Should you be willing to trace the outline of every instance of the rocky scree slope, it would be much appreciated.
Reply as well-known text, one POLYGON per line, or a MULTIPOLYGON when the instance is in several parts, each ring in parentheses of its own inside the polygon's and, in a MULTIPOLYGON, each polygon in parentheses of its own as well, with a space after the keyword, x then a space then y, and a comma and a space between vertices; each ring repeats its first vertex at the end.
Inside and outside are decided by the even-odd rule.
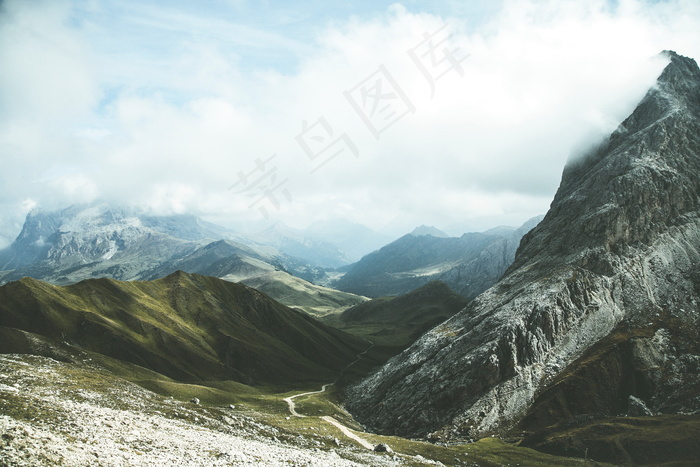
POLYGON ((295 465, 333 467, 406 465, 387 456, 355 448, 349 443, 341 443, 329 433, 319 430, 303 435, 261 422, 257 413, 234 406, 198 405, 160 396, 112 374, 88 358, 69 363, 39 356, 10 354, 0 356, 0 464, 4 466, 155 466, 159 465, 210 466, 248 465, 283 466, 295 465))
MULTIPOLYGON (((584 157, 567 163, 559 190, 544 220, 524 237, 513 264, 498 283, 475 299, 466 309, 422 337, 419 341, 349 391, 348 407, 358 419, 376 431, 412 436, 436 435, 464 439, 509 430, 527 414, 537 395, 602 339, 616 332, 631 348, 636 364, 629 379, 593 387, 581 397, 606 399, 612 393, 624 401, 631 394, 643 400, 652 412, 692 412, 700 409, 700 340, 698 334, 698 303, 700 292, 700 125, 700 71, 694 60, 664 51, 669 62, 654 85, 634 111, 604 143, 584 157)), ((574 394, 570 394, 558 403, 566 408, 574 394)))

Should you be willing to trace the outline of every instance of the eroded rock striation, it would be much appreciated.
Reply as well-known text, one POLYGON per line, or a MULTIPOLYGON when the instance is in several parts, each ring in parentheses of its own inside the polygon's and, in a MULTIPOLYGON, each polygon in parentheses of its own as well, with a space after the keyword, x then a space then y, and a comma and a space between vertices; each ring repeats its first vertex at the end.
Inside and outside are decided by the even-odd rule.
POLYGON ((630 395, 642 400, 652 413, 691 412, 700 409, 700 340, 698 336, 698 306, 700 287, 700 71, 695 61, 672 52, 663 52, 669 62, 655 84, 632 113, 604 143, 584 156, 566 164, 561 185, 544 220, 523 238, 514 262, 501 280, 449 320, 431 331, 372 375, 349 390, 348 407, 361 422, 379 432, 421 437, 438 431, 440 437, 469 438, 507 431, 528 417, 533 423, 542 415, 532 411, 539 404, 566 417, 593 411, 625 414, 630 395), (583 392, 575 375, 606 376, 597 385, 593 376, 583 392), (543 401, 542 394, 555 394, 543 401))

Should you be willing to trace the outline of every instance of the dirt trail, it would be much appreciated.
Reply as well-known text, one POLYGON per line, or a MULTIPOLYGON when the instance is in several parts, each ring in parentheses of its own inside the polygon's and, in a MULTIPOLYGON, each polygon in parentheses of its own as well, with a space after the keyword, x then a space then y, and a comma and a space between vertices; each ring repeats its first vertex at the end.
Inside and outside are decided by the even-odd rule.
POLYGON ((323 385, 321 390, 297 394, 283 399, 287 402, 290 412, 293 416, 300 417, 306 417, 306 415, 299 414, 295 409, 295 404, 293 399, 304 396, 308 395, 317 394, 325 392, 328 387, 335 383, 330 383, 323 385))
MULTIPOLYGON (((284 400, 288 405, 289 411, 293 416, 303 418, 308 416, 300 414, 296 411, 294 399, 297 398, 309 395, 318 394, 325 392, 327 388, 335 384, 350 367, 358 362, 375 344, 371 344, 367 349, 357 355, 356 359, 345 367, 334 381, 330 383, 324 384, 320 390, 302 393, 284 398, 284 400)), ((368 441, 360 437, 354 433, 348 428, 332 417, 328 416, 324 416, 320 419, 337 427, 347 437, 355 441, 365 448, 370 450, 374 450, 374 445, 368 441)))
POLYGON ((333 418, 329 416, 322 416, 321 419, 337 427, 343 434, 349 438, 354 440, 367 449, 372 450, 374 449, 374 445, 352 432, 345 426, 333 418))

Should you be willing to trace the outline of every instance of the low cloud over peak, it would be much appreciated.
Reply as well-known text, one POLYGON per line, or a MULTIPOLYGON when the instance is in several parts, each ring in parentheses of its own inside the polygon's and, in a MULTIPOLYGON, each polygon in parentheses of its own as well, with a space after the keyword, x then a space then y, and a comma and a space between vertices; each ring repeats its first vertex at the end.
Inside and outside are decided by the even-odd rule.
POLYGON ((476 229, 503 224, 516 225, 547 210, 570 152, 610 133, 651 86, 665 63, 654 57, 664 48, 700 58, 700 7, 689 1, 650 2, 640 1, 609 2, 535 1, 470 2, 471 6, 437 7, 418 1, 366 5, 340 10, 274 2, 255 8, 246 2, 195 8, 187 2, 98 2, 85 7, 82 2, 24 2, 4 1, 0 15, 0 62, 6 71, 0 79, 0 151, 3 155, 0 234, 11 239, 31 204, 50 209, 97 198, 141 205, 163 213, 191 212, 227 225, 281 221, 300 228, 316 220, 341 217, 379 228, 387 227, 404 232, 420 224, 444 226, 461 222, 476 229))

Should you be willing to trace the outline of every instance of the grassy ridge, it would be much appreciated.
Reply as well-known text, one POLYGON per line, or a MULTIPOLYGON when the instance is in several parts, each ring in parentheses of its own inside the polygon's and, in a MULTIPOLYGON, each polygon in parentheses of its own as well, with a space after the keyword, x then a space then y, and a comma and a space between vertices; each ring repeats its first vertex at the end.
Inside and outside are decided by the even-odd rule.
MULTIPOLYGON (((0 325, 66 341, 82 348, 137 365, 181 381, 235 380, 247 384, 297 384, 306 382, 330 380, 368 346, 366 342, 319 323, 304 314, 285 307, 259 292, 244 286, 209 277, 178 272, 162 279, 144 282, 123 282, 107 279, 87 280, 67 287, 59 287, 28 278, 0 287, 0 325)), ((368 361, 368 365, 380 363, 368 361)))
POLYGON ((453 315, 465 307, 468 302, 465 298, 455 293, 443 282, 433 281, 409 293, 394 297, 381 297, 354 306, 337 315, 329 315, 323 318, 324 322, 350 333, 364 338, 390 349, 395 353, 407 347, 425 332, 453 315))

